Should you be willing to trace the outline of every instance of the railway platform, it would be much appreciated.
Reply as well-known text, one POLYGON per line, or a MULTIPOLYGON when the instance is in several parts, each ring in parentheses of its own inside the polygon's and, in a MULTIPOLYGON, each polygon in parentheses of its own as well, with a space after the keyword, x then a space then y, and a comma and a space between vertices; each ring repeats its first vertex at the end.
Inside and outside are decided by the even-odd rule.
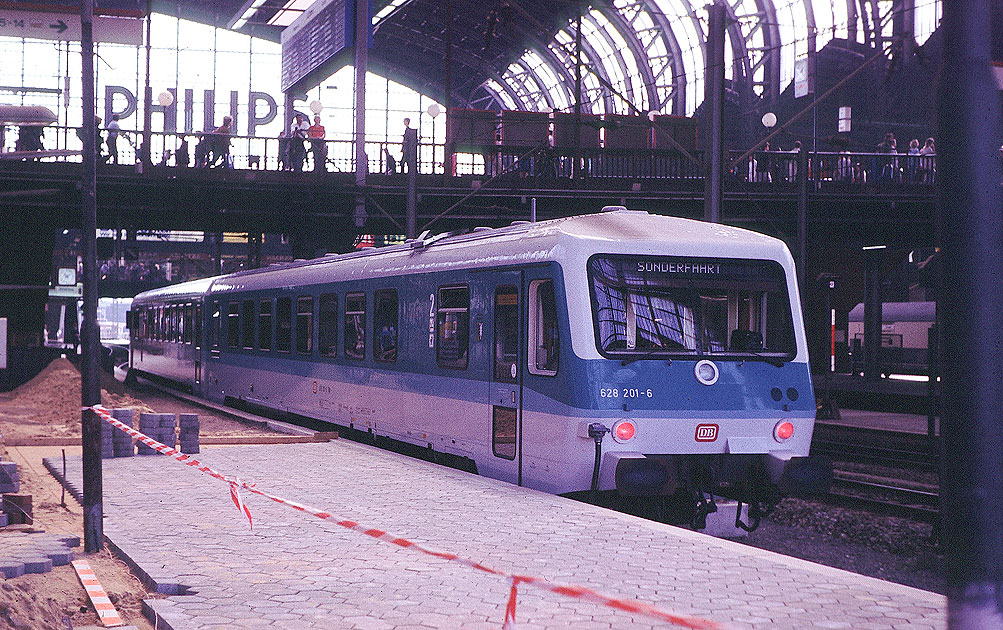
MULTIPOLYGON (((501 629, 510 600, 512 581, 454 560, 452 555, 433 557, 402 544, 401 539, 489 566, 506 574, 541 578, 555 584, 583 586, 614 599, 646 602, 659 610, 710 622, 705 627, 752 628, 945 628, 947 599, 939 595, 803 561, 435 465, 364 445, 341 440, 325 443, 210 448, 198 456, 203 463, 269 493, 337 515, 327 521, 243 490, 241 497, 253 517, 253 530, 232 502, 227 484, 162 455, 104 460, 104 532, 111 545, 165 597, 145 601, 160 627, 178 630, 237 628, 320 628, 416 630, 420 628, 501 629), (361 527, 347 528, 348 519, 361 527)), ((569 595, 580 591, 555 592, 519 583, 515 614, 518 629, 668 628, 672 623, 569 595)), ((72 486, 80 487, 80 459, 70 458, 66 475, 72 486)))
MULTIPOLYGON (((888 431, 926 435, 928 431, 928 417, 925 415, 849 409, 839 409, 839 419, 833 420, 816 421, 820 424, 832 424, 860 428, 878 429, 888 431)), ((939 418, 935 418, 935 434, 939 436, 939 418)))

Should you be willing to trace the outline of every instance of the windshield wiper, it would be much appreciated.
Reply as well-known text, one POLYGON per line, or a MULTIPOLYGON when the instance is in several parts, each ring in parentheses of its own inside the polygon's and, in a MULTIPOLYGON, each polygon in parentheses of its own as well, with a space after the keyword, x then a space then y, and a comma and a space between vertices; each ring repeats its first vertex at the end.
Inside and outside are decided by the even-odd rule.
MULTIPOLYGON (((666 352, 671 350, 664 346, 658 346, 650 349, 646 352, 628 357, 621 360, 621 366, 627 366, 637 361, 650 358, 660 352, 666 352)), ((672 362, 672 358, 668 356, 663 357, 667 360, 670 366, 672 362)), ((676 342, 670 342, 675 343, 681 348, 685 349, 685 346, 676 342)))
POLYGON ((781 367, 788 361, 782 357, 777 357, 769 356, 755 351, 747 350, 746 349, 745 353, 752 355, 758 358, 762 359, 767 363, 776 367, 781 367))

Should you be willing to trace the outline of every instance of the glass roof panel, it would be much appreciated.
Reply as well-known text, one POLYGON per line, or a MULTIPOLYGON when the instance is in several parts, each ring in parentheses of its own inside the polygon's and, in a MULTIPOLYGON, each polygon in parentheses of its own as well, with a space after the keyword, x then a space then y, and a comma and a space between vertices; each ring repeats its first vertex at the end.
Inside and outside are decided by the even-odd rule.
POLYGON ((930 37, 939 24, 941 19, 942 7, 940 0, 919 0, 915 6, 915 22, 914 31, 917 43, 921 45, 930 37))
MULTIPOLYGON (((627 74, 626 78, 629 83, 624 83, 623 89, 617 88, 621 96, 626 97, 639 111, 647 111, 647 93, 643 77, 637 65, 637 61, 630 46, 615 26, 599 11, 593 10, 591 14, 597 25, 609 40, 614 51, 619 51, 619 56, 622 60, 627 74)), ((625 114, 633 110, 616 99, 617 109, 621 109, 625 114)), ((618 72, 620 67, 616 63, 618 72)))

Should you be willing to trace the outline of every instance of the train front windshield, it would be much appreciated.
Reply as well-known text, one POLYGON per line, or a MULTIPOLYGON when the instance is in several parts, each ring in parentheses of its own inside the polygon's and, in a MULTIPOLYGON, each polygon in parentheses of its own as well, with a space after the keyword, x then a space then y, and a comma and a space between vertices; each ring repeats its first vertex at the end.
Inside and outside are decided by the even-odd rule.
POLYGON ((776 261, 643 256, 597 255, 589 259, 588 270, 598 348, 604 355, 614 357, 715 355, 721 358, 756 358, 772 361, 788 361, 795 355, 795 339, 789 298, 783 269, 776 261))

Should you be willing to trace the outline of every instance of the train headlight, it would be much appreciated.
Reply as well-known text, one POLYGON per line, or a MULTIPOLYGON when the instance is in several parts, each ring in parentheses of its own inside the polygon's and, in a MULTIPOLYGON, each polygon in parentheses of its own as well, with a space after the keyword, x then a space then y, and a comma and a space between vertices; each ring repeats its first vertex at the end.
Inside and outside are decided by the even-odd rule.
POLYGON ((633 439, 636 433, 636 428, 634 424, 627 420, 623 420, 614 425, 612 433, 613 436, 616 441, 622 443, 633 439))
POLYGON ((708 386, 716 383, 719 377, 719 370, 715 363, 709 360, 701 360, 696 363, 694 370, 695 376, 700 383, 708 386))
POLYGON ((792 437, 794 433, 794 425, 788 421, 780 421, 775 425, 773 433, 775 441, 783 443, 792 437))

